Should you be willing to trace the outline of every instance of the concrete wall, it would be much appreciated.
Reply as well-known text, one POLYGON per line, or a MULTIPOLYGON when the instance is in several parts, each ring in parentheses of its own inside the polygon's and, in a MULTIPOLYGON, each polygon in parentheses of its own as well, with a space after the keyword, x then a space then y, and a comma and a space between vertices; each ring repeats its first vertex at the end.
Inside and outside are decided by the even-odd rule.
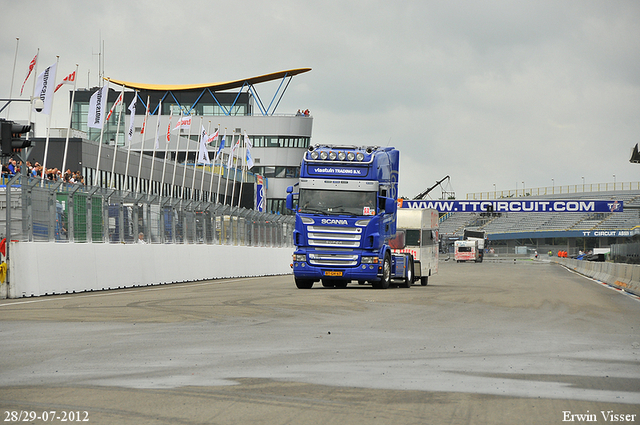
POLYGON ((17 242, 10 245, 10 284, 0 284, 0 298, 13 298, 77 292, 225 278, 289 274, 293 248, 255 247, 191 244, 180 245, 138 244, 95 244, 39 243, 17 242))
POLYGON ((617 288, 634 294, 640 296, 640 265, 625 264, 621 263, 597 262, 585 261, 569 259, 554 258, 554 261, 564 265, 568 268, 586 276, 599 280, 617 288))

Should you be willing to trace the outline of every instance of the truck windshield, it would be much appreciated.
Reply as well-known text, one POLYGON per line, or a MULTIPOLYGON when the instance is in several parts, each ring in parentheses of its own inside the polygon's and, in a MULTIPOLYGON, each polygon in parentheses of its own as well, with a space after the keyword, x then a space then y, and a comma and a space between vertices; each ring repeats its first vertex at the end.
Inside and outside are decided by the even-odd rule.
POLYGON ((300 189, 299 193, 298 212, 307 213, 338 215, 342 214, 359 216, 364 215, 375 215, 376 209, 377 192, 353 191, 342 191, 311 189, 300 189))

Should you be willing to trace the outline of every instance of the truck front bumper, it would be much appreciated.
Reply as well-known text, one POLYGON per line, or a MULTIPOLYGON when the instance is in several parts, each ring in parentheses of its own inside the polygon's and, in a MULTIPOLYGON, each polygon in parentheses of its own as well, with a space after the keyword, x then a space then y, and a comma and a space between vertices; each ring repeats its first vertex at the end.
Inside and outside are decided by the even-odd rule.
POLYGON ((322 279, 335 280, 353 280, 375 282, 380 281, 382 271, 381 264, 361 264, 357 266, 340 268, 332 267, 322 267, 312 266, 305 262, 293 262, 293 270, 294 276, 298 278, 318 280, 322 279))

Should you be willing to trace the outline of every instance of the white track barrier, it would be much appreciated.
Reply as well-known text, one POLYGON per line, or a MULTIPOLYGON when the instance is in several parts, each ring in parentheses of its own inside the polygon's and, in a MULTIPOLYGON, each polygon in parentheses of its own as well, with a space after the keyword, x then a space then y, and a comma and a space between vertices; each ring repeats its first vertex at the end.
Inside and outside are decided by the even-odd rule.
POLYGON ((0 298, 14 298, 101 290, 238 277, 250 277, 291 274, 290 264, 293 247, 259 247, 195 244, 112 244, 92 243, 82 244, 17 242, 11 244, 10 279, 9 286, 5 283, 0 285, 0 298))
POLYGON ((570 259, 554 258, 554 261, 564 265, 568 268, 586 276, 596 279, 617 288, 634 294, 640 297, 640 265, 636 265, 619 263, 595 262, 570 259))

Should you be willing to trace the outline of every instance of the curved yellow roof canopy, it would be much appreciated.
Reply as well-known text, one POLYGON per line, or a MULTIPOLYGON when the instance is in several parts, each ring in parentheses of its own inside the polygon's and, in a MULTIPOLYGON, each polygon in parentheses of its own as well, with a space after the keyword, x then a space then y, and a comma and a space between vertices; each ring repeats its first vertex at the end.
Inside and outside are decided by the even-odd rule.
POLYGON ((263 75, 254 77, 224 82, 204 84, 165 85, 149 84, 129 82, 104 78, 114 84, 124 86, 128 88, 142 90, 165 91, 175 91, 198 90, 208 88, 217 91, 232 89, 241 87, 246 83, 255 84, 280 79, 289 76, 293 76, 310 71, 312 68, 297 68, 263 75))

